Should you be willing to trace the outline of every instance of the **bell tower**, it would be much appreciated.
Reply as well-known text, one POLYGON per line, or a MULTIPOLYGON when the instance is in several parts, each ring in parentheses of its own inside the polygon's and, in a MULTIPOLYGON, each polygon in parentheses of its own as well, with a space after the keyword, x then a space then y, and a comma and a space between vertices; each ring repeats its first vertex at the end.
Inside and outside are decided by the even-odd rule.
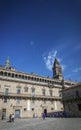
POLYGON ((59 63, 57 59, 55 57, 54 63, 52 68, 53 74, 53 78, 59 79, 63 79, 62 74, 62 68, 59 63))

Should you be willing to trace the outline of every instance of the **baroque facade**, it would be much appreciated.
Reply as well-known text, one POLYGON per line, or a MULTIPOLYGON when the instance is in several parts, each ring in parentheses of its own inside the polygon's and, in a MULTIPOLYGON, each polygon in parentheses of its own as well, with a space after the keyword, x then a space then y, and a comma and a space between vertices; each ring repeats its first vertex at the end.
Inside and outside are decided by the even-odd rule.
POLYGON ((10 62, 9 59, 7 59, 4 66, 0 66, 0 117, 1 119, 2 115, 7 119, 11 113, 14 113, 16 118, 17 117, 23 118, 36 116, 41 118, 41 114, 44 112, 46 114, 50 112, 52 112, 63 111, 64 109, 62 101, 62 97, 60 93, 60 92, 64 87, 67 88, 71 86, 72 85, 76 84, 75 82, 64 80, 63 76, 62 75, 62 69, 57 59, 55 59, 52 70, 53 70, 53 78, 40 76, 33 74, 35 73, 30 74, 16 71, 15 69, 10 66, 10 62))

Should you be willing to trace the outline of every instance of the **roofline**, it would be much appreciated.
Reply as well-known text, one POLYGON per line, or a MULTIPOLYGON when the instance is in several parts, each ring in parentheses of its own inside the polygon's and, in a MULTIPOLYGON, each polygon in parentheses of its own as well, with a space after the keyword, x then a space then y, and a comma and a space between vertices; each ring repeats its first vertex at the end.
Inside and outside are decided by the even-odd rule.
POLYGON ((81 82, 80 82, 78 83, 77 83, 73 85, 72 85, 68 88, 63 89, 62 91, 66 91, 71 89, 76 88, 80 86, 81 86, 81 82))

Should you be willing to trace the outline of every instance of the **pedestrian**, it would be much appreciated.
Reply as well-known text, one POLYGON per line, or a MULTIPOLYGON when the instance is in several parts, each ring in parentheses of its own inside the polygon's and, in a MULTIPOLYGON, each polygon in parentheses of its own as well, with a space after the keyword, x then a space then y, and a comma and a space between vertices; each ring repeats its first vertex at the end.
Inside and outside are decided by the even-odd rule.
POLYGON ((12 118, 13 123, 14 121, 14 114, 13 112, 11 119, 12 118))
POLYGON ((43 113, 42 118, 43 116, 43 120, 44 120, 46 116, 45 117, 45 113, 43 113))

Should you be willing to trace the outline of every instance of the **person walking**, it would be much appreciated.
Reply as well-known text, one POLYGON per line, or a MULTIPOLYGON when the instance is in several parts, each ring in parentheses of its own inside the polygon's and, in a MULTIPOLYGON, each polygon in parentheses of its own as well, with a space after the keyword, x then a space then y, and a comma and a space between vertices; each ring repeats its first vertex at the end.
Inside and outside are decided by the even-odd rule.
POLYGON ((14 112, 12 115, 12 120, 14 123, 14 112))
POLYGON ((45 113, 43 113, 42 118, 43 116, 43 120, 44 120, 46 116, 45 117, 45 113))

